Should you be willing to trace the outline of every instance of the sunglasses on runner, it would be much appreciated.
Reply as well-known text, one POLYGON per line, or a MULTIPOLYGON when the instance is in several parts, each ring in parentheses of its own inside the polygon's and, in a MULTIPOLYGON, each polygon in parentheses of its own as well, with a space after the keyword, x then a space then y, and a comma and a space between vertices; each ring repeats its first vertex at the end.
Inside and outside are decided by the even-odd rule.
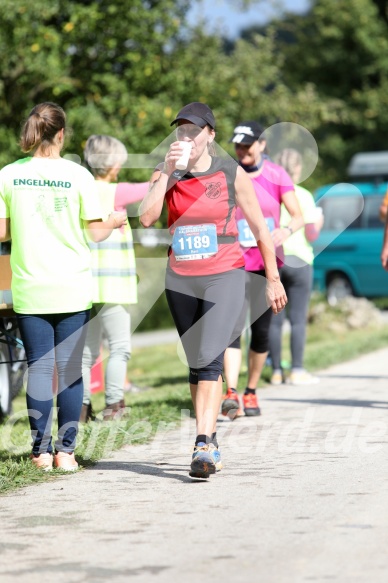
POLYGON ((204 128, 202 128, 193 124, 182 124, 176 128, 176 135, 178 140, 182 140, 186 137, 192 140, 193 140, 202 132, 204 128))

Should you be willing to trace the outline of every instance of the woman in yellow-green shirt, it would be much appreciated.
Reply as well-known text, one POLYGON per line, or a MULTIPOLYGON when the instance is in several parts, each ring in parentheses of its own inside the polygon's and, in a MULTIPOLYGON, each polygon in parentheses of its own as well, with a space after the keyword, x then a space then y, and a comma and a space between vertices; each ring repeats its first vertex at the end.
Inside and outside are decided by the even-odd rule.
POLYGON ((93 241, 100 241, 109 236, 114 228, 121 227, 126 221, 126 213, 112 213, 107 221, 103 221, 93 177, 86 169, 61 157, 66 129, 66 116, 62 108, 54 103, 46 102, 34 106, 23 127, 20 144, 22 151, 32 155, 7 166, 0 171, 0 242, 12 238, 11 257, 13 302, 23 343, 26 351, 28 367, 27 404, 32 437, 32 462, 39 468, 50 470, 54 462, 56 467, 71 471, 78 468, 74 453, 83 393, 81 367, 82 355, 92 298, 92 278, 87 233, 93 241), (58 375, 57 407, 58 411, 58 437, 55 443, 55 455, 53 460, 52 430, 53 405, 52 382, 55 364, 58 375))

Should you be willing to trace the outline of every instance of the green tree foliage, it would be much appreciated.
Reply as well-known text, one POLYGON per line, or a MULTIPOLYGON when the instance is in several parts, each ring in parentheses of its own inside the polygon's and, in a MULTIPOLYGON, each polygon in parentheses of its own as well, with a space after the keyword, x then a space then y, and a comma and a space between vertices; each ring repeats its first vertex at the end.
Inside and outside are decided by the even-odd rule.
POLYGON ((281 45, 281 51, 284 55, 283 72, 286 85, 296 91, 307 83, 311 83, 322 104, 334 99, 341 104, 339 118, 320 125, 315 133, 325 165, 326 177, 333 180, 345 177, 345 170, 351 155, 358 151, 371 151, 388 149, 386 137, 388 125, 388 2, 380 0, 316 0, 305 18, 294 16, 277 25, 280 37, 287 38, 287 42, 281 45))
MULTIPOLYGON (((232 154, 228 141, 233 127, 241 119, 256 118, 266 126, 281 121, 297 122, 311 131, 318 141, 322 159, 310 185, 337 178, 354 150, 383 148, 388 121, 387 72, 388 67, 386 2, 370 0, 317 0, 307 17, 294 17, 275 23, 260 34, 253 32, 227 47, 221 33, 207 33, 204 21, 189 27, 187 16, 191 0, 37 0, 33 3, 22 0, 3 0, 0 15, 0 48, 2 56, 2 69, 0 82, 0 166, 20 156, 18 141, 21 122, 34 104, 48 99, 64 106, 74 133, 67 149, 81 156, 84 142, 91 133, 108 133, 122 140, 130 153, 148 153, 164 140, 170 131, 169 122, 184 103, 196 100, 207 102, 215 111, 218 123, 216 141, 232 154)), ((121 179, 146 180, 150 173, 149 169, 126 169, 121 179)), ((240 0, 241 9, 252 4, 261 5, 264 0, 240 0)))
MULTIPOLYGON (((334 95, 322 99, 313 83, 307 80, 296 85, 288 81, 285 51, 280 51, 276 26, 267 28, 264 34, 254 33, 245 39, 240 39, 229 45, 227 51, 223 50, 225 40, 216 35, 209 36, 203 33, 203 28, 199 27, 191 36, 190 41, 185 48, 181 47, 182 58, 185 65, 181 70, 181 77, 177 87, 180 95, 184 95, 183 102, 191 100, 193 88, 187 77, 187 72, 195 78, 199 99, 205 101, 214 109, 218 123, 217 141, 233 155, 233 148, 227 142, 236 123, 245 119, 258 119, 266 129, 277 122, 291 122, 302 126, 311 132, 314 137, 318 134, 320 128, 330 124, 341 124, 345 116, 345 101, 334 95)), ((320 159, 317 171, 305 186, 312 188, 320 183, 327 181, 324 161, 320 159)))
POLYGON ((110 133, 125 141, 129 150, 140 152, 151 145, 146 136, 153 136, 158 127, 165 129, 165 120, 172 112, 165 109, 168 103, 158 97, 165 89, 164 68, 167 62, 162 58, 174 49, 190 0, 86 0, 81 1, 63 0, 37 0, 33 3, 22 0, 3 0, 0 15, 0 48, 2 56, 2 72, 0 90, 0 163, 4 164, 18 156, 17 144, 21 120, 35 103, 48 100, 57 102, 66 109, 74 134, 70 149, 79 153, 87 136, 92 133, 110 133))

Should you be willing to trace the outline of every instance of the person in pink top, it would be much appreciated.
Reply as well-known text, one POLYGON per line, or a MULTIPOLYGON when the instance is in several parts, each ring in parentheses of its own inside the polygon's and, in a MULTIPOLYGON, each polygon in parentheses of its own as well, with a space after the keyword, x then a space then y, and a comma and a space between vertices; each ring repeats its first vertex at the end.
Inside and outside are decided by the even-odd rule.
MULTIPOLYGON (((265 291, 266 283, 263 258, 256 244, 241 209, 237 209, 236 216, 240 244, 244 252, 246 276, 246 301, 238 326, 224 355, 224 372, 228 390, 222 401, 222 413, 233 419, 239 415, 255 416, 261 414, 256 393, 256 389, 268 354, 269 330, 272 312, 268 308, 265 301, 265 291), (248 381, 243 398, 244 414, 241 409, 237 389, 241 360, 240 336, 245 324, 248 305, 250 309, 251 338, 248 361, 248 381)), ((283 264, 284 255, 282 243, 297 230, 303 226, 303 219, 295 193, 292 180, 282 167, 272 162, 266 154, 266 141, 263 135, 264 129, 255 121, 250 120, 239 123, 235 128, 231 141, 234 145, 239 164, 249 175, 276 249, 277 262, 279 269, 283 264), (291 217, 290 222, 286 225, 280 225, 280 207, 283 202, 291 217)))

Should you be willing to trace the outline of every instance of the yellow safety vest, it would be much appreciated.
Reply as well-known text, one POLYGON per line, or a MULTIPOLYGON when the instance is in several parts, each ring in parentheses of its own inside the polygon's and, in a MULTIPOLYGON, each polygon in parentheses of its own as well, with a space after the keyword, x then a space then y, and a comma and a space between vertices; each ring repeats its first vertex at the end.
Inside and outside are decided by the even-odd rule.
MULTIPOLYGON (((112 233, 105 241, 98 243, 89 242, 91 252, 93 280, 93 303, 133 304, 137 302, 137 285, 136 266, 131 227, 127 224, 123 229, 114 229, 112 233)), ((114 210, 116 184, 102 181, 96 181, 104 217, 114 210)))

